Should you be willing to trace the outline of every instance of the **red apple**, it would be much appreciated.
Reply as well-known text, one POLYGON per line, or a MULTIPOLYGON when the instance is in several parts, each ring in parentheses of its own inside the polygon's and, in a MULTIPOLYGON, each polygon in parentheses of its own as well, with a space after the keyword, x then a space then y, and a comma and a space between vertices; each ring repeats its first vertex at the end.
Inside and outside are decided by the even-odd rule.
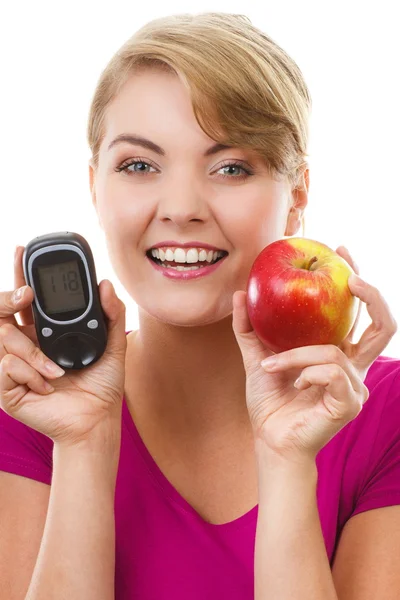
POLYGON ((302 346, 324 344, 340 344, 349 333, 356 319, 359 301, 350 291, 347 282, 353 270, 347 262, 333 250, 326 245, 317 241, 298 237, 277 240, 265 247, 257 257, 251 269, 247 286, 247 309, 251 323, 258 337, 264 345, 275 353, 302 346))

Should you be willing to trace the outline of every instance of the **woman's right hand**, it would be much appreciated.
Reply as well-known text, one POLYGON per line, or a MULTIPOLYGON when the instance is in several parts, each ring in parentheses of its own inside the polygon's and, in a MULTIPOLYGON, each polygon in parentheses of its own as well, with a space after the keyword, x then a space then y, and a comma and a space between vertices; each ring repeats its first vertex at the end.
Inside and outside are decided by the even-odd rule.
MULTIPOLYGON (((47 371, 45 365, 50 361, 39 348, 31 306, 34 295, 32 288, 27 286, 21 299, 16 305, 13 301, 13 292, 0 292, 0 407, 9 415, 50 438, 55 442, 74 444, 84 440, 103 425, 119 430, 120 425, 125 376, 125 358, 127 343, 125 329, 125 304, 116 296, 112 283, 104 279, 99 286, 100 301, 108 320, 108 342, 104 354, 92 365, 80 370, 68 370, 61 376, 47 371), (46 380, 51 381, 54 391, 46 389, 46 380), (16 320, 15 313, 20 313, 21 326, 16 320)), ((22 264, 24 247, 18 246, 15 259, 15 289, 26 285, 22 264)))

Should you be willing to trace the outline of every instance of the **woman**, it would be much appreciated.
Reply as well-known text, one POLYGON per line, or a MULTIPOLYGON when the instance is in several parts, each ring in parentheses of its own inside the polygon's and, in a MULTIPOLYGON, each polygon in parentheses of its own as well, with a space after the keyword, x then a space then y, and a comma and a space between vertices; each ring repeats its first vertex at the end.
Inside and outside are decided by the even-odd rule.
MULTIPOLYGON (((379 291, 355 275, 348 280, 351 292, 365 302, 373 322, 356 345, 351 343, 352 331, 341 346, 310 346, 278 354, 275 368, 260 363, 274 354, 262 346, 251 327, 245 307, 247 277, 257 254, 273 240, 297 234, 307 203, 309 173, 306 158, 310 96, 299 68, 281 48, 243 16, 207 13, 166 17, 147 24, 120 49, 102 73, 89 111, 88 138, 92 156, 89 167, 91 195, 117 276, 139 307, 139 330, 125 333, 125 308, 106 279, 100 283, 101 302, 109 319, 109 344, 100 362, 80 372, 51 373, 37 345, 30 306, 34 295, 29 287, 15 305, 10 292, 3 292, 0 304, 1 373, 0 502, 3 576, 0 600, 14 598, 156 599, 289 599, 296 600, 397 598, 400 591, 396 552, 399 548, 400 488, 399 382, 400 360, 380 355, 396 331, 396 323, 379 291), (204 267, 205 261, 218 262, 214 268, 204 267)), ((24 285, 20 246, 16 254, 16 287, 24 285)), ((347 251, 337 250, 357 271, 347 251)))

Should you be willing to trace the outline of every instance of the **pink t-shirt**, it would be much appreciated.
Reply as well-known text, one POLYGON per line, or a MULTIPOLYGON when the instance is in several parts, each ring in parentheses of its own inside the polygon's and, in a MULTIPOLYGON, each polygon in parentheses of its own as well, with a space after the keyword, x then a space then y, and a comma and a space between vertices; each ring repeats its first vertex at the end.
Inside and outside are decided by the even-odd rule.
MULTIPOLYGON (((204 521, 163 475, 139 435, 124 399, 123 406, 121 450, 115 497, 116 551, 115 600, 222 600, 250 600, 254 598, 254 549, 258 506, 233 521, 218 526, 204 521)), ((346 522, 355 514, 376 508, 400 503, 400 359, 380 356, 369 369, 365 382, 371 394, 360 414, 337 434, 317 455, 318 477, 317 500, 324 539, 331 566, 340 534, 346 522)), ((0 470, 31 478, 50 485, 52 474, 52 440, 14 419, 0 409, 0 470)))

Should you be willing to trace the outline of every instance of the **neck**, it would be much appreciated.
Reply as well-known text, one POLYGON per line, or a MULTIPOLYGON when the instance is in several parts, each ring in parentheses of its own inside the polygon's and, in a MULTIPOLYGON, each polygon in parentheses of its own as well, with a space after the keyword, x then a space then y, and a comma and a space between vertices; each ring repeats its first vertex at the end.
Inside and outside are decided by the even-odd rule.
POLYGON ((140 380, 137 384, 146 402, 146 413, 172 428, 189 430, 194 434, 211 434, 249 425, 248 415, 245 398, 245 373, 241 353, 232 329, 232 315, 217 323, 196 327, 180 327, 161 322, 139 308, 139 329, 134 336, 128 335, 127 372, 134 372, 140 380), (134 363, 138 367, 129 371, 134 363))

